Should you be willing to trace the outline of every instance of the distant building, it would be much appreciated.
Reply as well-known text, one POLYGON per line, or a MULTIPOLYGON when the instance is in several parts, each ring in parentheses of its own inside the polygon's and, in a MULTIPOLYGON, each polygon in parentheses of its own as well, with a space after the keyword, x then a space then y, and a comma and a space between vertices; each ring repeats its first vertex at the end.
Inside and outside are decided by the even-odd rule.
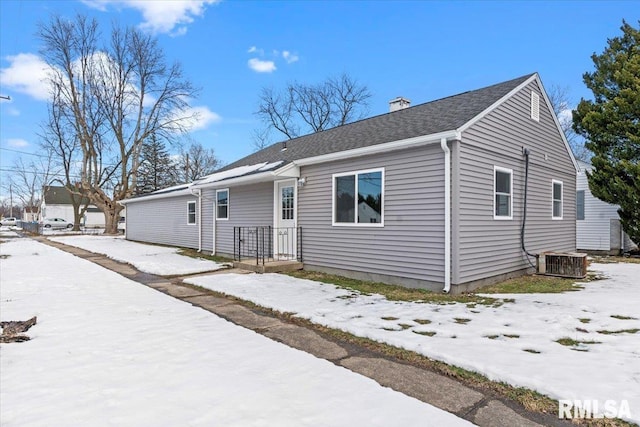
MULTIPOLYGON (((41 218, 60 218, 73 223, 74 219, 74 213, 71 193, 65 187, 59 186, 46 186, 44 189, 44 195, 40 210, 41 210, 41 218)), ((105 226, 105 222, 104 213, 94 205, 89 204, 80 225, 91 228, 100 228, 105 226)), ((87 197, 82 199, 81 206, 91 203, 87 197)))
POLYGON ((22 219, 22 221, 27 222, 37 222, 40 218, 40 207, 36 206, 27 206, 23 208, 22 219))
POLYGON ((586 172, 591 171, 593 165, 579 160, 580 171, 577 178, 576 213, 576 246, 578 250, 588 252, 615 254, 633 249, 637 247, 622 230, 618 213, 618 206, 604 202, 593 195, 589 188, 586 172))

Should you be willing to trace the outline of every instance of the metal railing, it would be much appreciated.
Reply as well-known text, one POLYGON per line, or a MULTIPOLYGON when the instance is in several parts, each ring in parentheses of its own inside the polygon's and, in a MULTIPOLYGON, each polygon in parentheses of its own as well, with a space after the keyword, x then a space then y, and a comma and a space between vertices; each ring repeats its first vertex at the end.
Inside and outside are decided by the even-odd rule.
POLYGON ((256 265, 262 264, 263 266, 266 262, 292 260, 302 261, 302 231, 301 227, 282 227, 260 226, 255 226, 251 227, 234 227, 234 261, 250 260, 255 260, 256 265))

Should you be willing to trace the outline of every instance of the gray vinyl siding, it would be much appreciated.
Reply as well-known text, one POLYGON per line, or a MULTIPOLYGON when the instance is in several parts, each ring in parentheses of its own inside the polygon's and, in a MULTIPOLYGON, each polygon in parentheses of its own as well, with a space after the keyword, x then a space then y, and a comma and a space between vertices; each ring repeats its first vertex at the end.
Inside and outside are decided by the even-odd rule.
MULTIPOLYGON (((576 220, 576 226, 577 236, 576 241, 576 245, 579 250, 592 251, 607 251, 620 248, 611 248, 611 220, 615 221, 619 220, 619 216, 617 212, 618 206, 607 203, 595 197, 589 190, 587 177, 585 171, 589 165, 581 163, 581 171, 578 176, 577 181, 577 190, 584 190, 585 194, 584 199, 584 220, 576 220)), ((625 247, 630 247, 630 242, 627 236, 625 247)))
POLYGON ((443 210, 444 193, 443 184, 444 180, 443 153, 438 144, 429 146, 303 167, 300 176, 306 178, 306 185, 298 190, 298 225, 302 227, 303 241, 303 254, 305 265, 340 269, 365 273, 439 282, 443 280, 444 217, 443 210), (332 226, 332 174, 358 171, 384 167, 384 227, 332 226))
POLYGON ((523 146, 531 150, 530 159, 525 244, 529 252, 538 253, 546 250, 575 251, 575 203, 576 173, 569 153, 559 133, 538 86, 534 81, 465 131, 455 156, 459 157, 459 165, 455 166, 453 222, 454 228, 453 283, 460 284, 516 271, 529 267, 521 248, 520 231, 523 215, 523 200, 525 169, 523 146), (494 166, 513 169, 513 220, 495 220, 493 216, 494 184, 494 166), (563 181, 563 220, 552 220, 552 179, 563 181), (530 114, 530 98, 532 89, 540 95, 540 122, 534 121, 530 114))
POLYGON ((126 210, 127 220, 127 239, 190 248, 198 249, 198 234, 200 217, 197 202, 197 197, 193 196, 178 196, 180 197, 164 198, 137 202, 128 204, 126 210), (187 202, 196 200, 196 224, 187 224, 188 218, 187 202))
MULTIPOLYGON (((262 183, 229 188, 229 220, 216 220, 216 253, 229 255, 233 254, 233 226, 268 226, 273 225, 273 212, 274 182, 262 183)), ((204 223, 203 234, 203 246, 211 250, 213 235, 212 223, 215 213, 213 208, 215 200, 215 189, 206 189, 207 199, 206 203, 210 220, 204 223)), ((224 189, 229 187, 222 186, 218 189, 224 189)))

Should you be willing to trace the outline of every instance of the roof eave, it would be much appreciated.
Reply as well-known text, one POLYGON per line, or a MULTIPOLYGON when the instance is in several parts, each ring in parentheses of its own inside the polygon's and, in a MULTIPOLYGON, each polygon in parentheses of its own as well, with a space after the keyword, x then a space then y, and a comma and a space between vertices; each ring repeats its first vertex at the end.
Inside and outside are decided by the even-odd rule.
POLYGON ((317 156, 294 160, 293 163, 298 166, 304 166, 346 159, 410 148, 437 143, 440 143, 443 138, 450 140, 460 140, 460 132, 453 130, 442 132, 383 143, 365 147, 331 153, 317 156))
POLYGON ((118 201, 118 203, 124 206, 128 204, 146 201, 167 198, 192 195, 194 194, 191 191, 191 187, 180 190, 174 191, 158 194, 151 194, 147 195, 118 201))

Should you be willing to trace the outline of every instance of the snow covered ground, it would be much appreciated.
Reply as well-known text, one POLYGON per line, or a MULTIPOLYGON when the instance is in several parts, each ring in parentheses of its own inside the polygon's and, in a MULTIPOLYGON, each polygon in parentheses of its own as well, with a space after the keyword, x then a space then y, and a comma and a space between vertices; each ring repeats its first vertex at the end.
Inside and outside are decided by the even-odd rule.
POLYGON ((252 275, 229 274, 192 278, 187 282, 231 295, 283 312, 294 313, 313 322, 406 349, 461 367, 484 374, 491 379, 536 390, 556 399, 598 400, 601 409, 607 400, 616 401, 616 407, 622 409, 624 399, 628 404, 632 416, 623 418, 640 422, 640 264, 594 264, 590 268, 603 272, 609 279, 584 284, 585 290, 560 294, 520 294, 489 296, 515 300, 496 307, 456 303, 446 305, 389 301, 379 295, 364 295, 326 284, 274 274, 252 275), (555 341, 564 338, 581 342, 566 346, 555 341))
MULTIPOLYGON (((2 320, 24 320, 37 315, 38 323, 27 332, 32 341, 1 345, 0 419, 3 426, 183 426, 412 426, 462 426, 468 423, 436 408, 381 386, 371 380, 232 324, 208 312, 131 281, 85 260, 28 239, 12 239, 1 244, 0 309, 2 320)), ((122 247, 117 241, 93 238, 98 252, 122 247)))
POLYGON ((176 248, 144 244, 125 240, 123 236, 91 236, 83 235, 51 238, 50 240, 55 241, 105 255, 115 260, 129 263, 141 271, 164 276, 175 275, 181 275, 213 271, 218 270, 226 266, 206 259, 197 259, 179 254, 176 248))

